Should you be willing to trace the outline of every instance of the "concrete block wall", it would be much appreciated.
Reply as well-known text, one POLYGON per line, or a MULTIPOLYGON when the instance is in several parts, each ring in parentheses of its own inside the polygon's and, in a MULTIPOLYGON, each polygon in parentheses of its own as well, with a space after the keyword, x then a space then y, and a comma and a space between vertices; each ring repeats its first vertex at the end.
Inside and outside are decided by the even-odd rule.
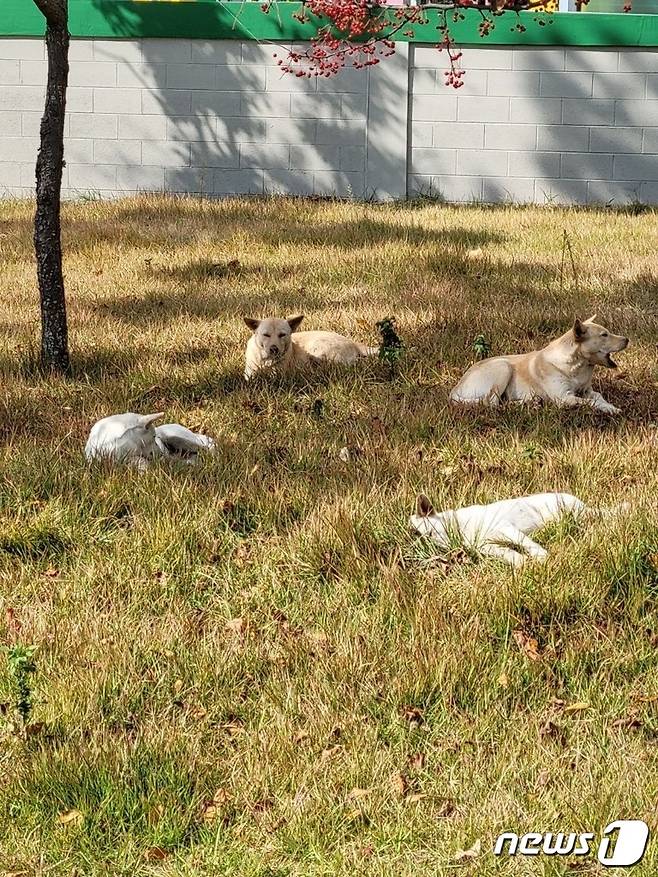
MULTIPOLYGON (((228 40, 150 39, 135 40, 73 39, 63 184, 65 196, 114 196, 147 190, 212 195, 281 193, 387 199, 425 194, 451 201, 552 201, 563 203, 658 201, 658 50, 477 47, 464 50, 465 86, 456 92, 443 86, 444 55, 429 47, 398 44, 395 56, 366 71, 347 69, 336 78, 307 80, 280 74, 274 54, 285 55, 286 47, 228 40)), ((31 196, 46 71, 43 40, 0 38, 0 194, 31 196)))
POLYGON ((658 49, 619 49, 477 47, 464 49, 465 85, 456 92, 443 86, 444 57, 431 47, 414 47, 412 54, 412 109, 409 190, 453 201, 589 203, 658 203, 658 49))

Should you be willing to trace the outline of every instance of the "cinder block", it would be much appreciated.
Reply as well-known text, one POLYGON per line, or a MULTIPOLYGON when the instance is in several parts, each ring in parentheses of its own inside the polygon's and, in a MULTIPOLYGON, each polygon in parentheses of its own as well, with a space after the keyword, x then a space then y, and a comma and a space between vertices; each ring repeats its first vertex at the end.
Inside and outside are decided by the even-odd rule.
POLYGON ((69 86, 88 86, 111 87, 116 86, 117 82, 117 64, 113 62, 87 61, 89 62, 71 62, 69 73, 69 86))
POLYGON ((240 41, 226 40, 211 40, 207 41, 194 39, 191 44, 191 61, 194 63, 202 63, 226 65, 239 65, 242 61, 242 44, 240 41))
POLYGON ((615 73, 618 69, 619 55, 616 48, 601 47, 596 49, 566 48, 566 71, 580 71, 600 73, 615 73))
POLYGON ((548 203, 569 205, 576 204, 585 204, 587 200, 587 182, 580 180, 555 179, 551 180, 535 180, 535 201, 540 204, 544 202, 548 203))
POLYGON ((93 88, 93 111, 96 113, 130 113, 137 114, 141 112, 141 94, 139 90, 134 89, 112 88, 93 88))
POLYGON ((482 200, 487 203, 503 203, 524 204, 533 202, 535 194, 535 179, 530 179, 503 177, 485 177, 482 182, 482 200))
POLYGON ((412 150, 411 170, 415 174, 445 175, 456 173, 457 152, 455 149, 427 148, 418 147, 412 150))
POLYGON ((166 191, 193 194, 212 194, 214 190, 214 176, 216 172, 214 168, 189 167, 191 168, 169 168, 164 170, 165 178, 164 187, 166 191))
MULTIPOLYGON (((539 72, 520 70, 510 71, 490 71, 488 75, 487 94, 494 96, 511 96, 530 97, 539 95, 540 77, 539 72)), ((463 92, 460 88, 460 97, 463 92)))
POLYGON ((118 132, 118 127, 117 116, 112 114, 74 113, 68 114, 70 135, 77 138, 92 139, 113 139, 117 138, 118 132))
POLYGON ((458 98, 457 117, 460 121, 489 122, 507 122, 510 118, 510 97, 473 97, 465 96, 458 98))
POLYGON ((314 181, 314 194, 322 196, 353 197, 358 199, 364 197, 364 179, 362 174, 339 171, 317 171, 313 173, 314 181))
POLYGON ((191 110, 193 114, 208 114, 222 117, 227 116, 240 116, 241 92, 194 91, 191 92, 191 110))
POLYGON ((263 171, 259 169, 251 170, 223 170, 215 172, 213 182, 213 191, 217 194, 263 194, 263 171))
MULTIPOLYGON (((420 68, 413 71, 413 93, 417 95, 426 94, 435 94, 437 90, 437 70, 428 68, 420 68)), ((441 77, 441 85, 443 85, 443 77, 441 77)))
MULTIPOLYGON (((459 101, 466 96, 483 96, 488 94, 488 80, 491 75, 498 75, 498 70, 493 73, 482 70, 466 70, 465 74, 462 80, 463 84, 459 89, 457 96, 459 101)), ((437 93, 442 93, 448 95, 453 92, 452 86, 447 85, 443 71, 439 71, 437 75, 437 93)))
POLYGON ((431 190, 431 176, 427 175, 415 174, 409 173, 407 179, 407 187, 408 197, 413 200, 423 197, 429 197, 431 190))
POLYGON ((366 152, 365 147, 359 146, 340 146, 340 163, 339 167, 341 171, 365 172, 366 152))
MULTIPOLYGON (((258 118, 265 117, 285 117, 290 114, 291 102, 291 95, 284 93, 267 93, 263 94, 241 94, 239 115, 246 117, 258 118)), ((293 95, 292 100, 303 99, 301 96, 293 95)), ((293 112, 292 115, 301 115, 293 112)))
POLYGON ((93 141, 86 139, 66 138, 64 144, 64 158, 67 163, 80 164, 92 164, 95 160, 93 152, 93 141))
POLYGON ((214 142, 218 139, 217 132, 217 119, 210 115, 197 115, 193 116, 173 116, 166 119, 166 139, 172 141, 194 142, 205 141, 214 142))
POLYGON ((19 89, 14 86, 0 86, 0 112, 13 111, 43 111, 45 98, 45 92, 44 88, 33 86, 21 86, 19 89))
POLYGON ((167 118, 163 115, 146 115, 142 114, 134 115, 122 115, 118 116, 119 128, 119 138, 123 140, 165 140, 167 137, 167 118))
POLYGON ((76 113, 91 113, 93 108, 93 98, 94 92, 93 88, 71 87, 67 91, 67 104, 66 106, 67 112, 76 113))
POLYGON ((71 38, 69 46, 69 62, 88 61, 94 60, 94 42, 92 39, 80 38, 71 38))
POLYGON ((580 153, 576 154, 566 153, 562 155, 561 170, 561 177, 568 179, 591 180, 607 180, 612 178, 613 155, 580 153))
MULTIPOLYGON (((0 191, 5 190, 10 187, 16 187, 21 186, 21 173, 20 164, 17 162, 8 162, 4 161, 0 163, 0 191)), ((2 42, 0 39, 0 45, 2 42)))
POLYGON ((11 162, 30 156, 36 156, 39 145, 39 138, 9 137, 0 135, 0 162, 11 162))
MULTIPOLYGON (((37 61, 33 60, 20 61, 20 82, 24 85, 41 85, 45 86, 47 79, 47 61, 43 60, 37 61)), ((12 63, 10 62, 1 62, 4 63, 12 63)))
MULTIPOLYGON (((658 73, 653 73, 646 76, 647 83, 646 90, 646 99, 658 99, 658 73)), ((634 95, 634 97, 639 97, 639 95, 634 95)))
POLYGON ((36 113, 21 113, 17 111, 10 112, 0 112, 0 131, 5 136, 11 137, 28 136, 38 136, 41 116, 36 113))
MULTIPOLYGON (((95 163, 99 164, 134 165, 138 165, 142 163, 142 144, 138 141, 112 140, 98 140, 93 142, 93 158, 95 163)), ((89 141, 80 141, 82 142, 89 143, 89 141)))
POLYGON ((145 165, 169 167, 186 167, 190 166, 190 143, 166 141, 166 142, 146 141, 142 143, 142 163, 145 165))
POLYGON ((5 85, 12 85, 21 83, 20 72, 20 62, 16 60, 0 60, 0 84, 5 85))
POLYGON ((143 63, 119 63, 117 66, 117 85, 122 88, 132 88, 165 89, 167 77, 167 65, 162 63, 149 64, 143 63))
POLYGON ((611 181, 590 181, 587 185, 587 204, 618 205, 640 200, 641 190, 643 184, 639 182, 631 183, 626 183, 611 181))
POLYGON ((634 47, 626 49, 619 49, 618 53, 619 59, 619 65, 618 69, 620 73, 633 72, 640 72, 653 73, 658 70, 658 48, 646 48, 634 47))
POLYGON ((341 110, 340 117, 344 119, 358 119, 365 120, 367 111, 367 94, 346 94, 341 95, 341 110))
POLYGON ((367 70, 362 70, 346 67, 341 70, 338 74, 327 78, 317 77, 317 93, 365 93, 367 88, 368 74, 367 70))
POLYGON ((278 66, 277 61, 287 56, 287 45, 277 43, 273 44, 259 43, 251 41, 244 41, 242 44, 241 60, 243 64, 253 65, 274 66, 278 66))
POLYGON ((266 121, 266 141, 273 143, 316 143, 317 124, 314 120, 302 119, 275 119, 266 121))
POLYGON ((494 150, 516 150, 520 149, 527 150, 535 149, 537 145, 537 127, 533 125, 511 124, 494 124, 485 125, 484 147, 494 150))
POLYGON ((517 152, 510 157, 509 168, 509 175, 513 177, 520 177, 540 179, 560 178, 560 155, 556 153, 533 151, 531 152, 517 152))
POLYGON ((642 129, 631 127, 592 127, 590 138, 590 151, 594 153, 638 153, 642 151, 642 129))
POLYGON ((224 168, 233 168, 237 169, 240 165, 240 150, 242 147, 236 143, 229 143, 217 142, 213 143, 205 142, 197 142, 191 144, 191 167, 224 168))
MULTIPOLYGON (((411 129, 411 142, 412 148, 419 147, 431 147, 433 144, 433 132, 434 126, 432 123, 420 122, 414 122, 411 129)), ((449 126, 451 129, 457 126, 449 126)), ((448 145, 456 145, 451 143, 448 145)))
POLYGON ((92 190, 111 190, 115 188, 116 184, 116 165, 78 165, 68 164, 69 182, 69 188, 85 191, 92 190))
POLYGON ((533 99, 511 97, 510 102, 510 120, 515 123, 558 124, 562 121, 562 101, 557 98, 549 98, 533 99))
POLYGON ((615 101, 602 99, 564 99, 563 104, 563 124, 586 125, 605 125, 614 123, 615 101))
POLYGON ((639 192, 639 201, 644 204, 658 205, 658 183, 654 182, 645 182, 641 184, 639 192))
POLYGON ((223 141, 229 141, 237 143, 262 143, 266 140, 267 126, 266 120, 262 119, 239 117, 219 119, 216 120, 216 135, 218 140, 223 141))
MULTIPOLYGON (((336 145, 310 146, 300 145, 291 145, 290 150, 290 167, 295 170, 340 170, 340 147, 336 145)), ((348 149, 359 149, 359 147, 342 147, 348 149)), ((356 168, 343 168, 348 171, 356 168)))
MULTIPOLYGON (((658 155, 658 128, 654 127, 655 128, 644 128, 641 152, 658 155)), ((638 133, 639 129, 615 129, 620 131, 628 130, 634 134, 638 133)), ((636 152, 640 149, 621 149, 616 151, 636 152)))
POLYGON ((299 78, 292 74, 282 73, 278 67, 268 67, 266 70, 266 88, 268 92, 284 92, 296 94, 317 94, 317 78, 314 77, 310 79, 303 77, 299 78))
MULTIPOLYGON (((337 94, 307 95, 292 94, 291 98, 287 96, 291 103, 290 115, 299 118, 324 119, 342 119, 342 110, 344 98, 337 94)), ((279 95, 272 95, 273 99, 279 95)), ((283 112, 276 115, 285 115, 283 112)))
POLYGON ((190 64, 168 64, 166 68, 166 82, 167 88, 178 89, 194 89, 195 93, 205 90, 215 90, 215 67, 202 64, 190 64))
POLYGON ((412 118, 416 121, 455 121, 457 118, 457 99, 456 95, 421 95, 412 97, 412 118))
POLYGON ((571 125, 547 125, 537 127, 537 149, 541 151, 574 152, 587 152, 589 148, 589 134, 590 130, 588 127, 571 125))
POLYGON ((157 91, 152 91, 141 89, 141 112, 147 114, 154 114, 163 113, 166 115, 186 115, 192 113, 191 92, 188 90, 173 90, 165 89, 157 91))
POLYGON ((546 97, 573 98, 588 98, 592 96, 593 80, 593 74, 585 72, 568 72, 563 73, 549 72, 541 72, 540 77, 540 95, 546 97))
POLYGON ((321 119, 317 123, 317 132, 316 136, 318 144, 331 144, 338 143, 341 145, 365 145, 365 127, 363 123, 359 121, 350 121, 346 120, 334 121, 321 119))
POLYGON ((190 40, 182 39, 156 38, 148 38, 142 40, 141 46, 143 62, 152 63, 183 64, 191 62, 192 51, 190 40))
POLYGON ((119 61, 131 63, 138 63, 142 61, 142 55, 141 42, 138 40, 127 40, 119 39, 115 40, 95 39, 93 42, 93 54, 94 60, 103 61, 119 61))
POLYGON ((640 155, 616 155, 614 159, 614 180, 628 180, 651 181, 658 180, 658 161, 655 155, 647 154, 640 155))
MULTIPOLYGON (((20 186, 29 190, 29 197, 32 197, 36 188, 36 155, 33 160, 29 162, 20 162, 20 186)), ((68 183, 67 166, 62 170, 62 187, 64 188, 68 183)))
POLYGON ((121 191, 163 191, 165 183, 165 170, 161 167, 140 165, 132 167, 118 167, 116 177, 116 188, 121 191))
POLYGON ((467 203, 480 202, 482 198, 483 181, 481 177, 475 176, 431 176, 430 181, 430 190, 426 194, 446 201, 450 203, 467 203))
POLYGON ((644 99, 646 95, 646 88, 647 78, 645 74, 639 73, 595 73, 593 79, 593 97, 598 98, 619 98, 644 99))
POLYGON ((289 169, 290 147, 286 145, 278 145, 242 144, 240 147, 240 168, 247 168, 274 169, 289 169))
POLYGON ((263 173, 263 184, 265 194, 276 194, 300 196, 308 196, 313 194, 314 177, 311 172, 292 170, 280 170, 265 170, 263 173))
MULTIPOLYGON (((473 70, 512 70, 513 50, 481 44, 476 47, 467 47, 463 49, 461 62, 462 66, 467 72, 473 70)), ((433 56, 435 65, 443 69, 447 66, 445 52, 439 53, 436 48, 427 50, 423 48, 423 52, 429 52, 427 59, 433 56)), ((416 54, 416 64, 418 64, 418 48, 416 54)))
POLYGON ((457 152, 456 174, 464 176, 501 176, 507 174, 508 166, 508 152, 483 149, 485 150, 461 150, 457 152))
POLYGON ((560 48, 548 48, 539 46, 531 49, 514 49, 512 68, 515 70, 525 70, 553 72, 563 71, 565 68, 565 50, 560 48))
POLYGON ((649 99, 645 100, 616 100, 614 103, 614 122, 615 126, 636 126, 641 127, 652 121, 658 119, 658 99, 649 99))
POLYGON ((225 66, 215 66, 215 87, 222 91, 244 91, 258 92, 265 91, 266 85, 266 75, 265 68, 244 65, 235 67, 225 66))
POLYGON ((29 38, 25 39, 10 37, 2 37, 0 40, 0 59, 5 60, 41 60, 45 58, 45 43, 43 38, 29 38))

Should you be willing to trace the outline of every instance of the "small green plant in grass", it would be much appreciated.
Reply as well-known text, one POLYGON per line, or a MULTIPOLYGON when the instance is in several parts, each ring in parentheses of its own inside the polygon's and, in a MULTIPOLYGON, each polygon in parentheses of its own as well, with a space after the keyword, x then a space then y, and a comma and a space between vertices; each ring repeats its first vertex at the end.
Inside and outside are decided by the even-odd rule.
POLYGON ((15 698, 14 705, 22 720, 24 727, 28 723, 33 707, 33 688, 31 678, 36 671, 36 664, 33 659, 37 647, 33 646, 14 645, 7 650, 7 657, 9 672, 12 678, 15 698))
POLYGON ((484 359, 490 356, 492 351, 491 345, 487 339, 483 334, 478 334, 474 340, 473 349, 476 355, 477 359, 484 359))
POLYGON ((381 335, 381 339, 379 350, 379 359, 387 365, 392 371, 398 363, 404 352, 404 344, 397 332, 396 321, 394 317, 386 317, 376 323, 376 327, 381 335))

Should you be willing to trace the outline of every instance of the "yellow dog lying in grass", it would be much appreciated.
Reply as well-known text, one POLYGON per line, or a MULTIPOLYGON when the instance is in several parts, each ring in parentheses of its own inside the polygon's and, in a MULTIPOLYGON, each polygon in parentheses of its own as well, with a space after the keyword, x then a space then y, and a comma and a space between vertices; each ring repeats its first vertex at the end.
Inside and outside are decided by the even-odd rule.
POLYGON ((595 367, 617 368, 611 354, 626 349, 629 338, 612 334, 604 326, 594 323, 594 316, 583 322, 576 319, 572 329, 540 350, 525 354, 492 357, 475 364, 465 374, 449 396, 452 402, 466 405, 479 404, 496 406, 505 400, 527 402, 537 399, 548 400, 562 406, 572 407, 588 405, 606 414, 617 414, 621 410, 605 400, 602 395, 592 389, 592 378, 595 367))
POLYGON ((378 348, 363 345, 337 333, 326 331, 296 331, 304 318, 303 314, 285 319, 270 318, 262 320, 244 317, 245 324, 251 329, 253 333, 246 346, 245 379, 248 380, 259 372, 272 368, 283 374, 291 373, 312 363, 321 361, 348 364, 355 362, 360 358, 378 354, 378 348))

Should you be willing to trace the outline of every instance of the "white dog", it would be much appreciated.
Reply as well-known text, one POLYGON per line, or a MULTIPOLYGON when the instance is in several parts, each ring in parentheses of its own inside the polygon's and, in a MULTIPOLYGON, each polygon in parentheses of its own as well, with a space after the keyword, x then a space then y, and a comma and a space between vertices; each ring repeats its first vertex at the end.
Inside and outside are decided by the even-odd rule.
POLYGON ((283 319, 271 318, 263 320, 244 317, 245 323, 253 333, 246 346, 245 379, 249 380, 254 374, 265 369, 274 368, 281 373, 289 373, 313 362, 323 361, 351 364, 360 358, 378 354, 378 348, 363 345, 337 333, 325 331, 296 332, 304 317, 300 315, 283 319))
POLYGON ((530 559, 544 561, 548 555, 544 548, 529 538, 530 534, 569 513, 579 518, 594 515, 612 515, 624 511, 625 507, 614 509, 591 509, 575 496, 565 493, 543 493, 482 505, 476 505, 459 509, 435 512, 428 498, 422 494, 417 497, 416 512, 410 519, 411 526, 419 533, 431 537, 441 548, 448 549, 458 542, 484 556, 498 558, 514 566, 520 566, 530 559))
POLYGON ((131 463, 141 469, 145 469, 150 461, 157 458, 177 459, 189 462, 195 462, 201 450, 213 451, 215 446, 214 440, 207 436, 195 433, 178 424, 166 424, 156 427, 155 422, 163 417, 162 413, 141 415, 129 412, 107 417, 94 424, 85 447, 85 455, 89 461, 100 458, 131 463))
POLYGON ((540 350, 524 354, 508 355, 489 358, 475 364, 467 371, 450 395, 451 402, 468 405, 477 404, 496 406, 505 400, 527 402, 537 399, 549 400, 559 405, 571 407, 588 405, 606 414, 617 414, 621 410, 605 400, 602 395, 592 389, 592 378, 595 367, 617 368, 611 354, 626 349, 629 338, 612 334, 605 327, 594 323, 594 316, 583 322, 576 319, 572 329, 540 350))

